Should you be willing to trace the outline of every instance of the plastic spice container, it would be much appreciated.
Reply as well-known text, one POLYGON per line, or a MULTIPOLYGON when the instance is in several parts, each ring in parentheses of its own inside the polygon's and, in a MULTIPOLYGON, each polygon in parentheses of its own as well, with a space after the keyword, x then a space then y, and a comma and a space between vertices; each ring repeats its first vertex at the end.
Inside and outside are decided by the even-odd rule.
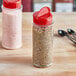
POLYGON ((4 48, 11 49, 16 49, 21 47, 22 45, 22 13, 21 0, 3 0, 2 13, 2 18, 3 28, 2 41, 2 45, 4 48))
POLYGON ((53 36, 52 21, 52 13, 51 15, 50 10, 48 7, 44 7, 39 11, 34 13, 33 16, 33 64, 34 66, 42 68, 47 67, 52 64, 52 55, 53 41, 53 36))

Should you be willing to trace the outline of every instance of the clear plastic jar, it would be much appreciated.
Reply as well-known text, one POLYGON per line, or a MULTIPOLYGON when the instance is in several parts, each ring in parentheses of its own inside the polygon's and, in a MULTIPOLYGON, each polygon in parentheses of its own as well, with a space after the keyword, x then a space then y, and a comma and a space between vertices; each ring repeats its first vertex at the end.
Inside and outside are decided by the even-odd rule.
POLYGON ((53 30, 52 25, 47 26, 45 27, 41 27, 34 23, 33 26, 33 64, 34 66, 42 68, 50 66, 52 63, 52 55, 53 41, 53 30))

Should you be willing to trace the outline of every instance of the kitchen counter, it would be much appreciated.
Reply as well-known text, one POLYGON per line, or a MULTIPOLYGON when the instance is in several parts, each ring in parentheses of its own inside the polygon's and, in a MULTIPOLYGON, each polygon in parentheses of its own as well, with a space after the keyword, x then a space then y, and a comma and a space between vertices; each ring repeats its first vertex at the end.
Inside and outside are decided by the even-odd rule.
POLYGON ((76 46, 69 40, 65 37, 61 37, 57 34, 57 30, 60 29, 68 30, 67 29, 67 28, 71 28, 75 30, 76 30, 76 13, 53 13, 54 17, 53 21, 54 21, 53 27, 54 29, 54 38, 53 51, 52 60, 53 58, 52 62, 53 62, 52 66, 51 66, 47 68, 35 68, 32 64, 32 22, 33 24, 32 17, 32 13, 23 13, 23 26, 22 24, 23 30, 23 47, 19 49, 15 50, 7 50, 3 48, 2 48, 1 44, 2 28, 2 22, 1 13, 0 16, 0 76, 76 76, 76 46))

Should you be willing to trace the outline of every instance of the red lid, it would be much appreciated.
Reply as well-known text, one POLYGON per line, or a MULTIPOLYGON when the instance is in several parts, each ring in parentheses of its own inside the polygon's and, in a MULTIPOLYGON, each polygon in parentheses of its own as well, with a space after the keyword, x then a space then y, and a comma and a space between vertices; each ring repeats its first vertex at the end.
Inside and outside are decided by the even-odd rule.
POLYGON ((46 7, 44 7, 39 11, 35 12, 33 15, 33 22, 38 25, 42 27, 44 27, 52 24, 52 14, 50 12, 50 8, 46 7))
POLYGON ((21 6, 21 0, 3 0, 3 6, 7 8, 12 9, 20 8, 21 6))

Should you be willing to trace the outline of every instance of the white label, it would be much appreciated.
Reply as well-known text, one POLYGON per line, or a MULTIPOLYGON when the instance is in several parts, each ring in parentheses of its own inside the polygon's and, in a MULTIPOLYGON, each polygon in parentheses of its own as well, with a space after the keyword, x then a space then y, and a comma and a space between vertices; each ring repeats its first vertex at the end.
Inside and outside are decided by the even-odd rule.
POLYGON ((56 12, 72 12, 73 10, 73 3, 56 3, 56 12))
POLYGON ((47 6, 52 10, 52 4, 50 3, 34 3, 34 11, 39 11, 42 7, 47 6))

